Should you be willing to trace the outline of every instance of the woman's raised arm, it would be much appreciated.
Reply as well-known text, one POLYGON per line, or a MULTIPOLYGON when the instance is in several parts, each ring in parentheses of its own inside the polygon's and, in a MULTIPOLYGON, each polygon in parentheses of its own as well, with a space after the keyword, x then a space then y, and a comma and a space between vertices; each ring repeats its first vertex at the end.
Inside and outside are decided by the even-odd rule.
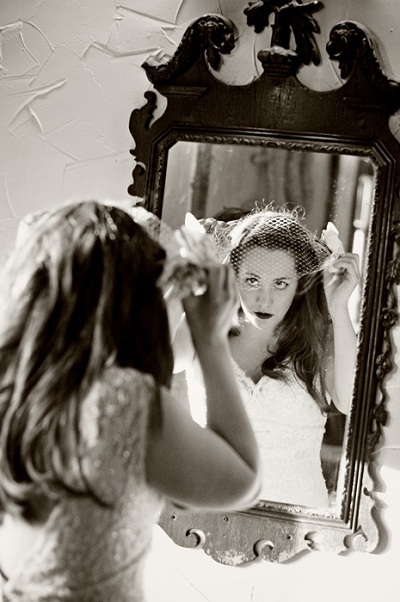
POLYGON ((147 457, 147 474, 149 483, 173 501, 180 504, 208 509, 228 509, 235 510, 250 507, 257 502, 260 489, 260 464, 258 446, 238 389, 232 368, 228 343, 228 334, 233 315, 237 310, 234 273, 228 265, 212 265, 208 271, 208 287, 206 293, 198 297, 192 296, 184 301, 184 307, 194 346, 202 368, 206 392, 207 414, 207 424, 205 428, 200 427, 166 390, 162 390, 162 416, 159 426, 150 430, 147 457))
POLYGON ((351 253, 347 253, 335 260, 332 265, 335 271, 326 273, 324 277, 325 292, 333 327, 334 348, 333 357, 328 367, 331 377, 331 384, 327 383, 328 391, 331 395, 337 408, 343 413, 347 415, 350 406, 357 352, 357 339, 350 316, 348 308, 348 300, 360 280, 358 255, 351 253))

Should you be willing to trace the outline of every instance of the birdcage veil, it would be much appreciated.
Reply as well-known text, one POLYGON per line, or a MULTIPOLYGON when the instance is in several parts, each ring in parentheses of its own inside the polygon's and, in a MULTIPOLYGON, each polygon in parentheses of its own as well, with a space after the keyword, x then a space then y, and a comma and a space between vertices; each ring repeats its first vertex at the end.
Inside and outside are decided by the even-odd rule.
POLYGON ((256 278, 250 278, 240 283, 242 287, 254 288, 261 285, 264 275, 271 272, 271 263, 275 273, 279 275, 279 268, 282 267, 282 276, 289 276, 299 279, 304 276, 318 273, 325 268, 331 257, 331 252, 325 242, 307 228, 305 224, 304 210, 300 207, 290 210, 286 208, 277 208, 271 205, 262 208, 258 207, 245 216, 235 221, 230 227, 215 228, 213 234, 220 259, 231 264, 238 275, 244 259, 251 257, 251 268, 256 278), (266 257, 265 250, 271 253, 266 257), (288 263, 288 256, 293 260, 288 263))

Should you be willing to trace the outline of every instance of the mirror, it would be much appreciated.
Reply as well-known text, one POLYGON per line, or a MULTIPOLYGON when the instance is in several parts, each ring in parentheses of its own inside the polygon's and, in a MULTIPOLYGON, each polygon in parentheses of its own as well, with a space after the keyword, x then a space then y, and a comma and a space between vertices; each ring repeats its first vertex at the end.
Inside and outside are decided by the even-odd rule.
MULTIPOLYGON (((185 214, 189 211, 198 218, 215 217, 226 220, 231 215, 235 216, 237 210, 251 211, 257 202, 264 205, 272 202, 275 207, 294 207, 303 209, 307 228, 320 236, 329 221, 334 223, 339 231, 345 250, 358 254, 360 258, 361 276, 360 286, 356 288, 349 301, 349 309, 355 332, 359 330, 361 291, 365 274, 364 262, 375 183, 375 168, 370 158, 338 153, 326 153, 253 145, 217 144, 179 140, 169 149, 168 156, 162 210, 162 219, 173 228, 177 228, 184 223, 185 214)), ((329 495, 329 507, 334 511, 342 492, 337 490, 340 468, 346 460, 343 451, 346 417, 335 409, 327 419, 321 452, 322 469, 329 495)), ((269 497, 266 501, 301 503, 300 496, 288 500, 276 493, 274 498, 269 497)), ((194 418, 202 413, 202 408, 191 407, 194 418)), ((266 441, 260 441, 263 450, 266 441)))
MULTIPOLYGON (((248 85, 227 85, 214 75, 234 46, 234 25, 219 15, 206 15, 190 25, 172 59, 160 64, 148 60, 143 66, 155 91, 147 91, 145 105, 132 111, 129 128, 135 142, 133 180, 128 192, 173 227, 181 225, 188 209, 198 217, 213 216, 232 207, 248 208, 254 201, 303 206, 308 228, 319 234, 329 220, 336 224, 346 248, 360 254, 362 271, 360 287, 351 298, 351 315, 359 339, 351 408, 347 418, 338 415, 336 422, 328 425, 320 454, 331 501, 324 507, 306 506, 280 498, 260 500, 257 506, 243 513, 208 513, 187 511, 168 505, 159 523, 174 541, 183 547, 200 547, 219 563, 238 565, 259 557, 273 561, 284 561, 307 549, 341 553, 351 550, 370 552, 377 548, 382 530, 374 488, 377 480, 373 455, 386 419, 385 377, 393 366, 390 332, 398 317, 395 289, 400 271, 400 149, 388 126, 389 117, 400 108, 400 86, 385 76, 375 53, 373 41, 359 23, 343 22, 333 28, 326 46, 330 59, 338 62, 344 85, 328 92, 313 91, 300 83, 296 73, 311 60, 318 66, 318 52, 308 53, 310 45, 290 50, 283 36, 274 47, 259 52, 263 73, 248 85), (168 100, 163 115, 155 116, 159 94, 168 100)), ((258 18, 254 13, 248 24, 254 25, 258 18)))

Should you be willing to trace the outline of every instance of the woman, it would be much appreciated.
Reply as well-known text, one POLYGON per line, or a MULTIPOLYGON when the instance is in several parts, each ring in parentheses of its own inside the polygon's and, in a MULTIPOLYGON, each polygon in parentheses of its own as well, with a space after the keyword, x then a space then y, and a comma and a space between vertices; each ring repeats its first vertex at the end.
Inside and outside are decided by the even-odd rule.
MULTIPOLYGON (((321 445, 331 401, 343 413, 347 412, 350 404, 356 352, 356 338, 347 308, 348 300, 359 279, 357 256, 347 253, 333 258, 328 248, 305 228, 295 213, 267 209, 254 212, 234 223, 214 225, 214 236, 227 255, 225 259, 235 270, 241 306, 237 323, 230 333, 230 350, 236 378, 257 437, 264 465, 262 499, 316 507, 329 507, 329 497, 321 466, 321 445)), ((203 422, 201 377, 195 363, 187 372, 189 398, 194 416, 199 422, 203 422)), ((210 228, 209 219, 205 225, 210 228)))
POLYGON ((0 529, 0 563, 4 578, 3 601, 143 601, 142 572, 153 525, 157 522, 164 497, 182 505, 210 509, 238 509, 254 505, 259 489, 259 464, 257 444, 234 379, 229 357, 228 332, 236 302, 232 269, 212 262, 205 266, 206 292, 200 296, 189 295, 183 302, 195 349, 203 371, 208 409, 207 428, 200 428, 169 393, 173 361, 166 310, 159 282, 165 262, 165 251, 122 209, 90 201, 72 204, 49 212, 31 226, 28 238, 14 250, 0 281, 0 508, 3 520, 0 529))

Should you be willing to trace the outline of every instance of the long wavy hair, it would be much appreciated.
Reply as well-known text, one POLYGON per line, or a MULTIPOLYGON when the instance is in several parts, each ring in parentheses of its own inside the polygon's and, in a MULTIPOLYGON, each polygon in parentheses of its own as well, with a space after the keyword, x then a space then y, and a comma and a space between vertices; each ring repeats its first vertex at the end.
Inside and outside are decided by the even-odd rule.
MULTIPOLYGON (((234 242, 228 259, 237 274, 241 261, 248 250, 259 247, 264 249, 285 251, 292 256, 299 279, 295 297, 285 317, 277 327, 274 334, 274 350, 266 348, 267 356, 262 364, 262 373, 270 378, 284 380, 289 366, 293 368, 296 375, 305 385, 307 390, 317 403, 323 413, 329 413, 329 405, 326 400, 326 390, 324 378, 326 347, 330 321, 324 290, 321 269, 321 256, 328 255, 328 250, 324 250, 322 245, 300 222, 295 213, 268 210, 254 212, 237 223, 238 235, 232 230, 231 235, 234 242)), ((235 329, 232 334, 239 335, 241 329, 235 329)))
POLYGON ((169 386, 173 363, 167 316, 162 295, 156 283, 162 271, 165 252, 124 210, 93 201, 85 201, 65 206, 45 214, 32 225, 25 241, 15 249, 3 272, 0 288, 0 509, 21 512, 28 517, 36 500, 66 489, 88 494, 79 462, 79 418, 82 401, 93 383, 110 362, 122 367, 131 367, 152 375, 158 384, 169 386), (77 466, 76 481, 81 484, 75 488, 66 476, 67 467, 77 466))

